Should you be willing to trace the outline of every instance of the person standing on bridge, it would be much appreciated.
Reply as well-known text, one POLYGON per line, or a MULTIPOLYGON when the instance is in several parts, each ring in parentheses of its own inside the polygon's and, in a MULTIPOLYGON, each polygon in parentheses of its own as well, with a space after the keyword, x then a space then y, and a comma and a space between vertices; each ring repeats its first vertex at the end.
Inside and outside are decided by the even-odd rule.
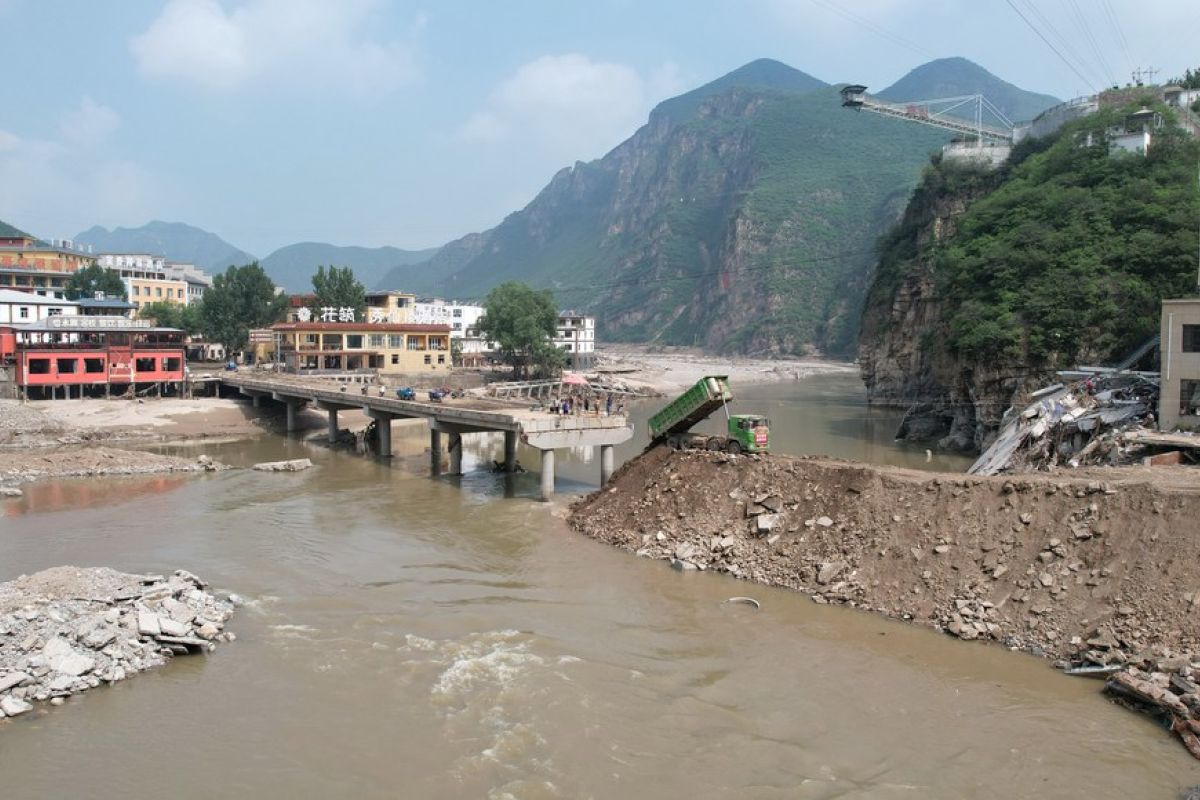
POLYGON ((611 416, 612 413, 613 397, 611 392, 608 392, 606 399, 606 416, 611 416))

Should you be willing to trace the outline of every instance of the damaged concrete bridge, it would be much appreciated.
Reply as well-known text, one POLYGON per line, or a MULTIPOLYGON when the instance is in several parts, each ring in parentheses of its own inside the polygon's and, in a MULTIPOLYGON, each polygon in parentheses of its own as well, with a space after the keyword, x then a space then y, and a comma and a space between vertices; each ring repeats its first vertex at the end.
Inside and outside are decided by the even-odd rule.
POLYGON ((555 449, 590 446, 600 448, 601 486, 608 482, 614 467, 614 446, 631 438, 634 430, 625 416, 559 415, 523 409, 472 409, 468 403, 435 403, 358 393, 358 385, 348 389, 284 378, 255 376, 242 373, 228 373, 220 377, 221 383, 253 399, 254 406, 259 407, 264 399, 286 405, 287 432, 291 433, 297 429, 297 413, 308 404, 327 413, 330 444, 336 440, 338 432, 337 414, 341 410, 362 410, 376 422, 379 438, 379 452, 384 457, 391 456, 391 422, 395 419, 428 419, 430 434, 431 474, 441 475, 444 452, 449 458, 449 475, 462 474, 462 435, 476 433, 504 433, 505 468, 511 472, 515 468, 517 439, 541 452, 541 498, 548 501, 554 490, 555 449), (443 451, 443 435, 447 437, 447 447, 443 451))

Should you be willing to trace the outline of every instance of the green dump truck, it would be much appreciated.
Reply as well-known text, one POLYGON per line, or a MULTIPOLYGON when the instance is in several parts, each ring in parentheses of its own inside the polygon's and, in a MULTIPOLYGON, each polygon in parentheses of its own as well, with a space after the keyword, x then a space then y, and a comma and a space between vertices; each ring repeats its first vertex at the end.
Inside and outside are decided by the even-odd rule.
POLYGON ((727 403, 734 399, 726 376, 707 376, 650 418, 648 425, 649 436, 654 444, 664 443, 677 449, 694 449, 723 450, 731 453, 752 452, 767 452, 769 448, 769 420, 763 416, 747 414, 728 415, 727 403), (691 429, 718 409, 725 409, 728 424, 727 435, 707 435, 691 433, 691 429))

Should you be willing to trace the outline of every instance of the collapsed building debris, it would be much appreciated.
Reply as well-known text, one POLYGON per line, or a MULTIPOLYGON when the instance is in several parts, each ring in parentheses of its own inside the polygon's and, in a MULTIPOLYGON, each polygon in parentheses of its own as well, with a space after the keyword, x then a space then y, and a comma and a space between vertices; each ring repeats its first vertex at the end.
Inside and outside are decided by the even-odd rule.
POLYGON ((974 475, 993 475, 1010 472, 1025 472, 1067 467, 1135 464, 1165 448, 1184 447, 1180 455, 1167 460, 1185 464, 1200 454, 1200 437, 1194 437, 1195 450, 1186 446, 1194 440, 1183 434, 1164 440, 1154 434, 1159 385, 1157 378, 1144 373, 1097 373, 1068 385, 1058 383, 1033 393, 1030 404, 1019 412, 1010 408, 995 439, 967 471, 974 475))

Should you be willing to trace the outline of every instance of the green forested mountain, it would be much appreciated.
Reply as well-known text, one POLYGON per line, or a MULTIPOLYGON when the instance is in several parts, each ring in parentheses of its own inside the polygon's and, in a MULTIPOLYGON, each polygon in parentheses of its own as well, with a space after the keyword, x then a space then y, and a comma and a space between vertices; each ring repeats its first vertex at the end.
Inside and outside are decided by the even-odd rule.
POLYGON ((863 315, 860 356, 869 392, 875 399, 903 404, 924 403, 969 431, 977 446, 995 426, 1014 394, 1051 378, 1053 371, 1083 363, 1113 363, 1158 330, 1161 299, 1188 294, 1195 289, 1200 205, 1196 174, 1200 144, 1171 123, 1156 132, 1147 156, 1109 151, 1109 131, 1120 126, 1128 112, 1142 107, 1141 100, 1126 108, 1109 108, 1069 124, 1053 136, 1021 143, 1004 169, 989 174, 937 160, 926 170, 901 223, 882 239, 880 260, 863 315))
POLYGON ((117 227, 109 230, 101 226, 95 226, 77 235, 74 240, 76 244, 92 245, 96 252, 146 253, 165 256, 168 260, 194 264, 211 272, 219 273, 229 266, 245 264, 254 261, 254 256, 230 244, 214 234, 191 225, 158 221, 152 221, 138 228, 117 227))
POLYGON ((359 281, 369 287, 373 286, 395 267, 426 261, 437 252, 436 248, 417 251, 410 251, 388 246, 373 248, 353 246, 338 246, 324 243, 302 242, 279 248, 261 260, 260 264, 276 284, 293 293, 303 293, 312 291, 312 277, 319 265, 351 267, 359 281))
POLYGON ((776 62, 759 60, 692 93, 661 103, 643 127, 602 159, 561 170, 527 207, 510 215, 496 228, 447 244, 426 264, 394 270, 379 285, 458 297, 480 297, 491 287, 510 278, 555 289, 560 304, 595 312, 603 339, 692 345, 737 352, 848 354, 853 351, 863 291, 874 260, 874 240, 897 218, 930 153, 951 137, 936 130, 841 108, 837 90, 776 62))
POLYGON ((1013 122, 1026 121, 1061 101, 1052 96, 1025 91, 997 77, 978 65, 964 58, 955 57, 935 60, 917 67, 898 81, 876 94, 882 99, 896 102, 937 99, 981 93, 1013 122))

